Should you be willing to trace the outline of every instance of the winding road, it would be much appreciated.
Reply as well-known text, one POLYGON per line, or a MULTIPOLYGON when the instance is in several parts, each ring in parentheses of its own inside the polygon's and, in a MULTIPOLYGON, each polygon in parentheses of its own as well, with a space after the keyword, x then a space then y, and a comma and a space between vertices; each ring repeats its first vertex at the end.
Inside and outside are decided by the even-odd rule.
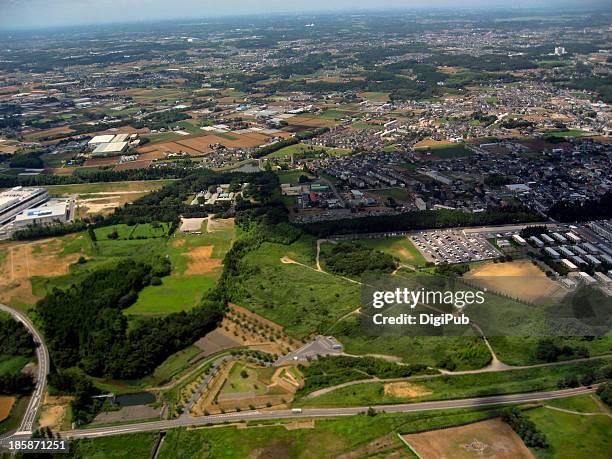
POLYGON ((38 372, 36 378, 36 386, 29 403, 23 419, 15 436, 32 435, 39 410, 43 403, 50 363, 48 350, 41 335, 27 316, 23 313, 0 303, 0 310, 9 314, 26 327, 32 335, 36 346, 36 350, 38 365, 37 364, 38 372))

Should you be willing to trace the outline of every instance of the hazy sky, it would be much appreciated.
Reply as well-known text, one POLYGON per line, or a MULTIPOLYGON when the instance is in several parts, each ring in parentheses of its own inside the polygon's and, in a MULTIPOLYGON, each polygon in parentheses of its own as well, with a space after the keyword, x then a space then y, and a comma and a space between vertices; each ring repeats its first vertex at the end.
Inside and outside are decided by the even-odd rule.
POLYGON ((242 14, 259 14, 285 12, 319 11, 421 7, 511 7, 571 5, 576 6, 603 5, 610 4, 608 0, 470 0, 282 0, 47 0, 0 0, 0 29, 37 27, 99 23, 130 22, 165 19, 188 18, 242 14))

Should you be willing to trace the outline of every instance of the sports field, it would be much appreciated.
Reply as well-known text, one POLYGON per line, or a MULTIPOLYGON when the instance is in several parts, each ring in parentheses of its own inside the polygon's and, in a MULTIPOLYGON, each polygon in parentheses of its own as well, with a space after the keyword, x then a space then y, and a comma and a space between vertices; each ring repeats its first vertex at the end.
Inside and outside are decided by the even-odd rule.
POLYGON ((468 280, 473 284, 493 292, 498 292, 525 301, 536 302, 545 298, 562 298, 567 291, 558 283, 550 279, 535 265, 529 261, 515 261, 506 263, 488 263, 473 269, 464 275, 464 279, 468 280))
POLYGON ((443 141, 424 140, 414 146, 415 151, 428 154, 434 159, 450 159, 471 156, 473 153, 464 146, 466 144, 443 141))

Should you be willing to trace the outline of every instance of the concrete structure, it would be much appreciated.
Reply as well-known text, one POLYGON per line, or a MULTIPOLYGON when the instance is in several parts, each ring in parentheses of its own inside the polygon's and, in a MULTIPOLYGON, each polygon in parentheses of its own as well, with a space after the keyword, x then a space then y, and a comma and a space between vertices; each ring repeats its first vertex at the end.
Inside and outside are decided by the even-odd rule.
POLYGON ((18 214, 24 210, 42 203, 48 199, 48 192, 42 188, 32 188, 16 187, 0 193, 0 225, 6 224, 10 221, 18 214))
POLYGON ((566 235, 568 239, 575 243, 577 243, 581 242, 581 238, 575 234, 571 232, 567 232, 566 235))
POLYGON ((574 253, 566 247, 564 246, 562 246, 557 248, 557 250, 562 254, 567 257, 573 257, 574 255, 574 253))
POLYGON ((65 203, 55 203, 39 207, 26 210, 17 215, 13 223, 14 227, 21 228, 32 225, 43 225, 66 222, 69 218, 69 204, 65 203))
POLYGON ((518 234, 516 234, 512 236, 513 240, 518 244, 522 246, 525 246, 527 243, 527 241, 522 237, 518 234))
POLYGON ((587 252, 591 254, 595 254, 599 252, 599 249, 592 244, 588 243, 583 243, 585 244, 582 244, 583 249, 587 251, 587 252))

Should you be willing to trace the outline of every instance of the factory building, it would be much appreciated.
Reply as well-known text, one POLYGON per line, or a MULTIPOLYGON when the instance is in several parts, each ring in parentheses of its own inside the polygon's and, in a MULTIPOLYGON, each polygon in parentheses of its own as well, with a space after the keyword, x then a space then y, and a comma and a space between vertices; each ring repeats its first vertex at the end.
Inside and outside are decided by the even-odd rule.
POLYGON ((40 207, 28 209, 18 214, 15 218, 13 224, 15 228, 23 228, 32 225, 43 225, 66 222, 69 218, 69 207, 67 202, 60 203, 48 204, 40 207))
POLYGON ((32 188, 17 187, 0 192, 0 226, 9 222, 18 214, 24 210, 42 203, 48 200, 48 192, 42 188, 32 188))

